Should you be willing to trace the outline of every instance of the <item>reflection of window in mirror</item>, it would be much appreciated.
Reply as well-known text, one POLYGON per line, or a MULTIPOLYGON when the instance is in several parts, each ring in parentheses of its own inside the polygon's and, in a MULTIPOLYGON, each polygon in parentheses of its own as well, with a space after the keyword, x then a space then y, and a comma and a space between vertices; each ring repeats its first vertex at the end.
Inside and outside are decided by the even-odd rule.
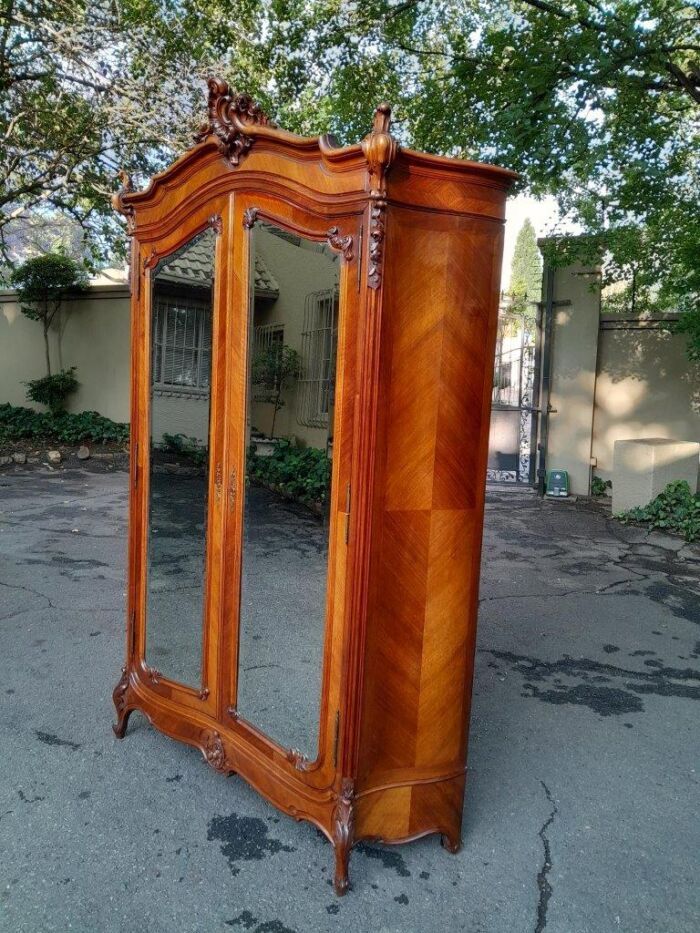
POLYGON ((158 282, 153 297, 153 359, 152 380, 154 392, 183 391, 209 396, 210 381, 212 336, 211 323, 211 293, 213 270, 213 242, 211 233, 207 231, 164 260, 153 280, 158 282))

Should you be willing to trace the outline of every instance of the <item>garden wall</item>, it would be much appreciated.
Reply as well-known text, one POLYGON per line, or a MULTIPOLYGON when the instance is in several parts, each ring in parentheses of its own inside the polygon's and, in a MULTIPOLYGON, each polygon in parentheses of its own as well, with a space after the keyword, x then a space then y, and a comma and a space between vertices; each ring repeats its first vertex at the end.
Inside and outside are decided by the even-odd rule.
MULTIPOLYGON (((117 272, 111 282, 106 276, 101 276, 86 296, 66 303, 57 326, 53 326, 50 336, 52 371, 76 365, 80 388, 68 399, 68 411, 94 410, 118 422, 129 422, 129 365, 130 333, 129 292, 122 272, 117 272)), ((12 292, 0 293, 0 402, 42 409, 26 400, 23 382, 46 374, 44 343, 41 324, 28 319, 20 311, 12 292)))

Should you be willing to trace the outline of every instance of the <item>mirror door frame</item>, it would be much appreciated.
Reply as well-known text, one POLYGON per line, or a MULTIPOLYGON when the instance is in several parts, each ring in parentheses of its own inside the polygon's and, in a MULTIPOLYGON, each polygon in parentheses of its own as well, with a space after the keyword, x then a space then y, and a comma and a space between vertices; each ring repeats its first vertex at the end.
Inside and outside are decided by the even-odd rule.
POLYGON ((132 524, 129 536, 129 600, 130 642, 127 652, 139 682, 148 688, 152 699, 159 697, 214 714, 217 702, 216 693, 223 568, 220 543, 222 528, 221 479, 223 472, 226 373, 225 366, 228 319, 226 312, 226 278, 223 274, 226 252, 223 233, 228 207, 227 198, 219 197, 190 207, 190 212, 152 239, 134 242, 132 252, 132 280, 138 289, 132 305, 132 340, 130 512, 132 524), (209 424, 209 471, 208 480, 205 563, 202 616, 201 679, 199 685, 183 684, 150 666, 147 660, 147 640, 148 552, 150 485, 152 326, 153 273, 158 263, 208 229, 215 232, 214 274, 212 296, 212 351, 209 424))
POLYGON ((354 420, 358 306, 357 248, 363 215, 358 211, 349 217, 328 213, 328 207, 314 204, 301 206, 291 192, 275 193, 252 191, 233 194, 230 214, 233 224, 229 314, 233 320, 228 347, 229 390, 226 446, 229 464, 225 545, 225 618, 236 622, 224 628, 223 658, 224 666, 222 681, 226 698, 223 713, 231 729, 260 754, 274 758, 281 768, 306 784, 319 788, 330 788, 336 779, 343 689, 342 681, 351 478, 353 455, 352 437, 354 420), (243 533, 244 490, 246 463, 247 379, 251 313, 252 230, 255 223, 263 220, 312 241, 327 242, 341 254, 339 293, 337 360, 335 388, 334 445, 329 507, 329 540, 317 758, 309 760, 294 748, 285 748, 237 711, 238 663, 243 533))

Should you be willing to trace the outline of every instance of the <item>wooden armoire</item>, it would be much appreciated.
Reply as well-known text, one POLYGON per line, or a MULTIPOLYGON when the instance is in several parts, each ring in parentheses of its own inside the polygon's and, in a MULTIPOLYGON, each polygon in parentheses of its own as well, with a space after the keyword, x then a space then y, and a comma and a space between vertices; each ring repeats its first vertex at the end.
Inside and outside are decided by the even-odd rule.
POLYGON ((316 825, 335 847, 335 891, 346 893, 350 850, 361 839, 394 844, 437 832, 450 852, 460 845, 476 626, 485 479, 505 200, 515 174, 499 168, 430 155, 401 147, 390 131, 390 107, 378 106, 372 129, 359 145, 339 146, 332 137, 302 138, 276 127, 250 98, 211 79, 207 119, 192 148, 139 192, 127 178, 114 200, 132 236, 132 366, 129 573, 126 663, 114 693, 117 736, 124 736, 131 711, 140 710, 161 732, 198 748, 216 771, 237 773, 280 810, 316 825))

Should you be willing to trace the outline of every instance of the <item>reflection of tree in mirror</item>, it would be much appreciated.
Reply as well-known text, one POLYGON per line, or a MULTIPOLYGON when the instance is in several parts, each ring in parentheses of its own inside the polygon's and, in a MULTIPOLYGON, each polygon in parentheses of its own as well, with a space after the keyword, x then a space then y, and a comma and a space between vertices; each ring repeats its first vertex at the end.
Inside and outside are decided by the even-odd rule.
POLYGON ((276 415, 284 405, 283 392, 294 381, 299 378, 301 371, 301 358, 298 352, 289 346, 274 342, 255 353, 252 364, 251 380, 255 390, 254 400, 274 405, 270 436, 274 439, 276 415))

